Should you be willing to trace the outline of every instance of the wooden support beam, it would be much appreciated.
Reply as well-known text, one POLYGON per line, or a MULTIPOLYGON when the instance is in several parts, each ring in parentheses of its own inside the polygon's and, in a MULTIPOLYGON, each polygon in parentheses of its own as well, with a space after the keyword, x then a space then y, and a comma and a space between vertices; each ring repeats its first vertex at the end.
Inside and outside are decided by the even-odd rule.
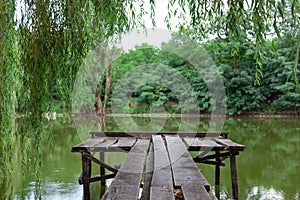
POLYGON ((118 170, 112 167, 107 164, 106 164, 103 162, 97 159, 90 154, 85 152, 81 153, 84 155, 85 155, 86 158, 98 164, 106 169, 107 169, 112 172, 115 173, 119 172, 118 171, 118 170))
POLYGON ((89 180, 91 176, 91 161, 85 156, 89 153, 82 153, 82 182, 83 186, 84 200, 90 200, 90 180, 89 180))
MULTIPOLYGON (((104 152, 99 152, 99 161, 103 163, 105 163, 105 157, 104 152)), ((100 166, 100 176, 103 177, 105 176, 105 169, 101 164, 100 166)), ((106 184, 106 179, 101 179, 101 186, 105 186, 106 184)))
POLYGON ((211 159, 216 159, 217 157, 219 158, 224 157, 228 157, 232 154, 230 152, 220 153, 220 150, 218 154, 214 154, 205 156, 201 157, 203 156, 198 156, 193 159, 195 160, 196 158, 198 162, 199 161, 211 159))
MULTIPOLYGON (((220 199, 220 165, 216 165, 215 168, 215 193, 217 198, 220 199)), ((215 151, 216 159, 216 163, 220 163, 221 162, 220 155, 220 151, 215 151)))
POLYGON ((221 162, 207 160, 203 160, 203 161, 196 162, 199 163, 208 164, 209 165, 220 166, 224 167, 225 165, 225 163, 221 162))
POLYGON ((231 171, 232 187, 232 199, 237 200, 238 200, 238 181, 236 165, 236 151, 232 151, 232 153, 230 157, 230 167, 231 171))
POLYGON ((102 176, 98 176, 91 178, 90 178, 89 182, 91 183, 104 180, 110 179, 115 177, 117 175, 115 174, 110 174, 102 176))

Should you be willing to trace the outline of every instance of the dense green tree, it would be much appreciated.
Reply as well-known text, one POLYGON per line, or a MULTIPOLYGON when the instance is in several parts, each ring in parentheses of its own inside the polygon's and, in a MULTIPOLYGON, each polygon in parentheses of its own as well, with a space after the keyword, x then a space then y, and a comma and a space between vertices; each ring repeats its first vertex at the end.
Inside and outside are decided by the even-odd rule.
MULTIPOLYGON (((151 106, 163 106, 170 113, 181 113, 183 108, 189 108, 190 112, 200 111, 209 112, 214 110, 211 94, 207 84, 203 78, 207 78, 209 71, 219 71, 222 75, 226 92, 226 99, 221 99, 227 106, 227 114, 240 114, 246 112, 263 111, 274 112, 286 110, 291 111, 299 111, 300 96, 296 89, 296 85, 293 74, 293 68, 294 58, 292 41, 289 35, 282 36, 281 38, 274 38, 265 49, 266 53, 263 70, 264 77, 260 85, 254 85, 255 75, 255 47, 254 42, 245 38, 241 38, 234 44, 240 53, 232 57, 232 48, 233 44, 224 39, 211 40, 201 45, 206 49, 207 53, 202 57, 203 61, 207 60, 206 56, 210 55, 216 66, 208 69, 204 66, 192 66, 187 59, 193 57, 192 43, 196 42, 192 40, 187 40, 174 33, 172 38, 168 43, 163 43, 161 49, 158 49, 145 44, 137 46, 135 50, 131 50, 121 55, 113 64, 113 73, 112 84, 114 88, 118 84, 123 85, 123 93, 130 95, 130 110, 124 110, 121 112, 142 113, 148 113, 151 106), (157 84, 159 79, 169 79, 170 75, 166 76, 161 73, 159 65, 164 65, 178 73, 187 80, 194 90, 197 101, 196 107, 192 107, 187 101, 186 104, 179 103, 175 93, 169 88, 161 84, 157 84), (132 93, 130 85, 143 81, 144 77, 148 79, 148 83, 138 88, 132 93), (130 74, 133 69, 135 73, 141 74, 138 78, 133 78, 130 74), (139 66, 144 66, 146 65, 150 67, 140 72, 139 66), (144 76, 148 69, 151 73, 150 78, 144 76), (184 52, 180 55, 175 52, 184 52), (122 83, 118 82, 122 77, 122 83), (186 53, 185 58, 181 56, 186 53)), ((195 53, 194 57, 201 58, 201 55, 195 53)), ((210 81, 214 79, 212 74, 209 78, 210 81)), ((186 91, 182 89, 182 95, 186 91)), ((296 75, 299 77, 299 70, 296 75)))
POLYGON ((300 100, 299 83, 298 81, 300 77, 299 62, 300 60, 298 56, 294 56, 296 51, 298 55, 299 53, 297 48, 296 50, 293 44, 299 42, 295 38, 291 37, 291 33, 287 33, 279 39, 274 39, 273 44, 274 44, 273 49, 270 53, 265 62, 265 77, 263 78, 263 82, 270 86, 263 91, 271 102, 272 100, 272 106, 274 111, 285 110, 290 110, 299 111, 300 105, 300 100), (294 66, 297 65, 297 67, 294 66))
MULTIPOLYGON (((222 72, 227 94, 227 103, 228 113, 240 113, 244 111, 273 111, 273 112, 285 110, 295 111, 299 111, 300 94, 297 90, 297 81, 300 76, 298 68, 294 69, 295 61, 295 54, 296 50, 294 44, 296 42, 296 38, 292 37, 289 33, 285 33, 281 37, 272 39, 264 49, 265 53, 262 70, 263 78, 260 85, 253 85, 255 71, 253 66, 255 66, 255 58, 254 60, 255 48, 254 43, 250 40, 240 39, 235 45, 239 53, 232 57, 232 44, 220 39, 209 42, 205 44, 206 48, 209 52, 222 72)), ((299 57, 296 61, 299 62, 299 57)))

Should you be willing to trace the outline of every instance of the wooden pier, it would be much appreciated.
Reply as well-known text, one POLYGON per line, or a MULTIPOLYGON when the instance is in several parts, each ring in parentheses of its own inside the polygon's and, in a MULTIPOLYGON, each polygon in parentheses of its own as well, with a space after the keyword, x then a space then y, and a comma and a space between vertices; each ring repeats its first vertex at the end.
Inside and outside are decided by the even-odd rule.
POLYGON ((218 199, 220 196, 219 188, 220 182, 220 166, 225 166, 224 160, 230 157, 230 162, 232 186, 232 199, 238 199, 238 182, 236 166, 236 157, 245 147, 232 141, 227 138, 228 132, 216 133, 135 133, 113 132, 91 132, 92 138, 85 141, 73 147, 71 152, 80 152, 82 157, 82 173, 79 179, 79 183, 83 185, 84 199, 90 200, 90 183, 100 181, 101 185, 105 185, 107 179, 114 178, 112 182, 101 199, 114 199, 118 200, 129 199, 136 200, 183 199, 187 200, 210 199, 218 199), (117 169, 105 163, 104 152, 128 152, 127 156, 119 169, 117 169), (215 194, 199 169, 195 163, 215 165, 215 194), (99 176, 91 177, 92 161, 100 166, 100 172, 99 176), (200 153, 195 158, 191 157, 189 151, 195 151, 200 153), (105 170, 111 172, 105 175, 105 170))

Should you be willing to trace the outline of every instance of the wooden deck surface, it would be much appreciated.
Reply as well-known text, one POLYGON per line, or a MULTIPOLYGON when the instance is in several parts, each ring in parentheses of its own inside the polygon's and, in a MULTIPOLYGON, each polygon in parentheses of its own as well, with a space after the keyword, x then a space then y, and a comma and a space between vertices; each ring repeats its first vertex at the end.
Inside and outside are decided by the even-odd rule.
POLYGON ((214 165, 216 168, 216 186, 220 181, 219 167, 224 165, 223 160, 230 157, 230 165, 232 176, 232 194, 234 199, 238 199, 238 189, 235 157, 239 152, 244 150, 244 146, 236 143, 227 138, 227 133, 210 133, 210 137, 203 137, 204 134, 200 133, 170 134, 171 133, 158 134, 124 133, 120 134, 112 133, 96 133, 92 133, 93 138, 87 140, 77 145, 73 146, 72 152, 81 152, 83 161, 83 173, 80 178, 80 182, 84 187, 84 199, 90 199, 89 184, 95 180, 99 180, 104 181, 106 176, 110 178, 115 177, 107 190, 101 199, 131 199, 135 200, 140 199, 144 200, 175 199, 195 200, 202 199, 217 199, 212 190, 210 185, 195 163, 196 162, 214 165), (92 156, 96 152, 117 152, 120 151, 125 151, 129 153, 119 169, 115 169, 104 162, 92 156), (113 173, 108 175, 103 174, 99 177, 91 178, 91 161, 96 163, 112 172, 113 173), (198 151, 199 155, 193 158, 188 151, 198 151), (191 137, 192 135, 200 137, 191 137), (179 197, 177 193, 179 190, 179 197))

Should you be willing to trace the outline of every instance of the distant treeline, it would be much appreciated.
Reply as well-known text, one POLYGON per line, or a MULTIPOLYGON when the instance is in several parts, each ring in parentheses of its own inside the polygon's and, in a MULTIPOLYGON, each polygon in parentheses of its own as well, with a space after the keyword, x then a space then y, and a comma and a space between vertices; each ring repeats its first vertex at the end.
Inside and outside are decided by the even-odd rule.
MULTIPOLYGON (((207 86, 207 81, 204 81, 203 76, 209 75, 213 69, 220 74, 225 87, 226 95, 219 103, 226 106, 226 110, 227 114, 242 114, 246 112, 270 112, 287 111, 300 112, 300 90, 298 81, 300 77, 299 62, 295 62, 295 51, 293 43, 297 42, 287 35, 283 36, 279 39, 275 38, 269 41, 267 47, 265 48, 266 56, 262 62, 261 77, 260 83, 255 83, 256 78, 255 47, 253 42, 245 39, 241 39, 234 42, 230 42, 220 39, 212 40, 200 45, 205 51, 205 55, 193 55, 195 56, 210 57, 212 66, 205 68, 193 65, 182 57, 171 51, 175 47, 180 46, 182 52, 191 52, 191 40, 184 41, 179 35, 174 34, 172 39, 167 43, 163 43, 159 49, 151 46, 147 44, 143 44, 130 51, 122 53, 110 66, 106 66, 106 73, 102 73, 99 83, 97 91, 102 91, 96 95, 102 104, 106 104, 105 110, 100 109, 99 113, 107 113, 111 112, 111 106, 113 102, 123 101, 125 97, 128 101, 129 106, 117 111, 124 113, 148 113, 156 109, 164 108, 167 113, 198 112, 211 112, 218 108, 216 101, 211 97, 211 93, 207 86), (185 88, 180 85, 176 85, 176 90, 181 90, 181 97, 186 95, 186 100, 178 99, 178 95, 171 86, 173 80, 170 74, 161 74, 165 71, 160 69, 167 68, 175 72, 192 86, 193 94, 186 94, 185 88), (113 95, 113 91, 116 91, 118 87, 122 88, 123 97, 113 95), (141 85, 132 91, 131 85, 141 85), (140 74, 140 78, 136 78, 131 74, 140 74), (196 100, 192 102, 188 100, 191 96, 196 100)), ((82 100, 83 103, 81 107, 91 108, 90 105, 95 103, 82 100)), ((92 94, 94 92, 86 86, 85 91, 92 94)), ((85 96, 81 92, 80 96, 85 96)))

